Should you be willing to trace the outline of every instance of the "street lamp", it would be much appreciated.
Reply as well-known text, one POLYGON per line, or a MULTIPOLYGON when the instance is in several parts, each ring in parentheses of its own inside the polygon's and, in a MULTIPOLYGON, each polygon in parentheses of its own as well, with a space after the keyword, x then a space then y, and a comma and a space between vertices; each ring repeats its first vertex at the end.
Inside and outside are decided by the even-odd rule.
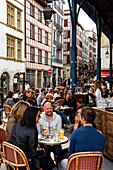
POLYGON ((108 60, 109 56, 109 53, 108 48, 105 54, 105 56, 108 60))
POLYGON ((43 14, 44 12, 44 17, 45 21, 50 21, 52 16, 53 13, 54 15, 55 11, 49 6, 45 7, 47 8, 44 8, 43 14))
POLYGON ((50 80, 51 78, 50 83, 52 88, 52 45, 53 47, 52 40, 52 36, 53 24, 51 20, 52 14, 53 14, 57 13, 48 5, 45 9, 44 7, 43 14, 44 12, 44 18, 47 23, 51 22, 51 58, 50 69, 48 70, 48 74, 50 74, 50 80))

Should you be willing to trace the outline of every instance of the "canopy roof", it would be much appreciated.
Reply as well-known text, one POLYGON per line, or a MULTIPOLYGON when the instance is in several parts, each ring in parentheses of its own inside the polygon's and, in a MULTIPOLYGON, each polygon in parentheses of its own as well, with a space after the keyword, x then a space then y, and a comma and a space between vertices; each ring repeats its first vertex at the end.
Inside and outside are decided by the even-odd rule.
POLYGON ((102 32, 109 38, 111 37, 109 35, 110 31, 113 39, 113 0, 77 0, 77 3, 80 5, 83 1, 83 5, 82 8, 91 19, 96 23, 97 23, 97 17, 95 17, 99 15, 97 15, 98 13, 101 18, 101 23, 103 26, 102 32))

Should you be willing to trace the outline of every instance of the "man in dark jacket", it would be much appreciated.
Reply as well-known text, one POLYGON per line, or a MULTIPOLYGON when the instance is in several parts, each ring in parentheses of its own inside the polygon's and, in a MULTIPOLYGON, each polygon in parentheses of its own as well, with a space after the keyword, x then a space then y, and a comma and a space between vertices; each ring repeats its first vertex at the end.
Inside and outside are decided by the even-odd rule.
MULTIPOLYGON (((70 140, 70 144, 69 148, 68 157, 73 154, 79 152, 83 152, 98 151, 103 152, 105 144, 105 139, 101 133, 96 129, 92 126, 92 123, 95 119, 96 113, 89 107, 85 107, 81 109, 81 122, 83 126, 83 127, 78 128, 74 131, 73 132, 70 140)), ((65 170, 66 165, 67 161, 69 159, 65 160, 65 165, 63 162, 63 164, 65 167, 63 167, 65 170)), ((61 165, 62 166, 62 162, 61 165)))

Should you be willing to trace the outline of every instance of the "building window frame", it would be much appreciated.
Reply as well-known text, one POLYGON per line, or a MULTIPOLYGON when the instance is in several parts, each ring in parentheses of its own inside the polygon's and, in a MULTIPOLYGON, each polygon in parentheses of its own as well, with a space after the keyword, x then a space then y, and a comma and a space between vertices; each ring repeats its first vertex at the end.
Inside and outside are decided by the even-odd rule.
POLYGON ((41 64, 42 64, 42 50, 38 49, 38 63, 41 64))
POLYGON ((31 3, 30 5, 30 16, 34 18, 35 16, 35 8, 31 3))
POLYGON ((7 24, 13 27, 15 26, 15 7, 9 3, 7 3, 7 24))
POLYGON ((30 23, 30 38, 34 40, 35 38, 35 26, 34 25, 30 23))
POLYGON ((22 58, 22 40, 21 39, 17 39, 17 60, 21 60, 22 58))
POLYGON ((18 9, 17 10, 17 29, 21 30, 22 24, 21 25, 22 17, 22 11, 18 9))
POLYGON ((48 52, 45 51, 45 65, 48 65, 48 52))
POLYGON ((38 9, 38 21, 42 22, 42 11, 38 9))
POLYGON ((15 38, 11 36, 8 35, 7 38, 7 58, 9 58, 14 59, 15 57, 15 38))
POLYGON ((38 41, 41 42, 42 42, 42 29, 38 28, 38 41))
POLYGON ((35 48, 31 46, 30 47, 30 60, 31 62, 35 62, 35 48))
POLYGON ((45 31, 45 44, 48 45, 48 32, 45 31))

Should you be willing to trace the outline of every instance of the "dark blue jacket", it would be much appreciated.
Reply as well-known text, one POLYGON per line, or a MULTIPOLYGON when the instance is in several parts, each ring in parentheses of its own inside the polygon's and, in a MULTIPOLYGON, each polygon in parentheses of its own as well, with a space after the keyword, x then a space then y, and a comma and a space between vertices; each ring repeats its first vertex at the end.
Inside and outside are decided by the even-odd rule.
POLYGON ((97 151, 103 152, 105 144, 105 140, 103 136, 99 131, 94 128, 90 126, 84 126, 79 128, 74 131, 73 132, 70 140, 70 144, 68 156, 69 156, 74 153, 79 152, 97 151))

